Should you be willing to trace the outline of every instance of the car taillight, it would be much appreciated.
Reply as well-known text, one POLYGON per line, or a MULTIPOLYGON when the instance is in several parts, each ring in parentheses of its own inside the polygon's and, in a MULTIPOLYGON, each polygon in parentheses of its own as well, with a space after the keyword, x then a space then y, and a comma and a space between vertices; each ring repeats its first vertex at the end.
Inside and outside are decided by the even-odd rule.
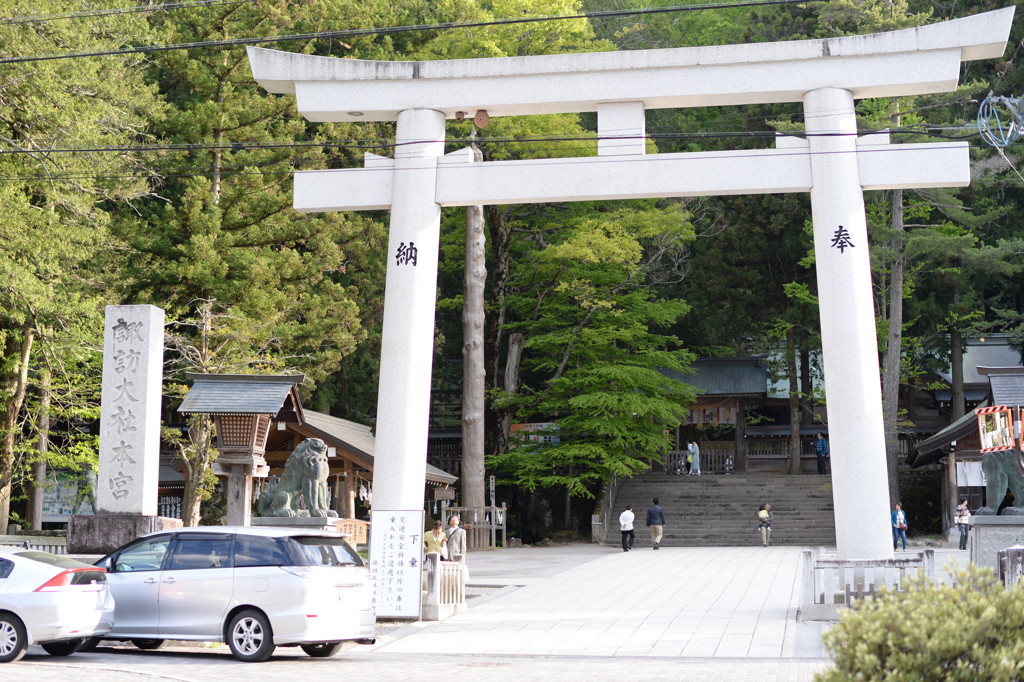
POLYGON ((34 590, 38 592, 44 592, 59 591, 66 587, 77 585, 85 585, 106 582, 105 569, 94 567, 85 567, 66 570, 56 575, 34 590))

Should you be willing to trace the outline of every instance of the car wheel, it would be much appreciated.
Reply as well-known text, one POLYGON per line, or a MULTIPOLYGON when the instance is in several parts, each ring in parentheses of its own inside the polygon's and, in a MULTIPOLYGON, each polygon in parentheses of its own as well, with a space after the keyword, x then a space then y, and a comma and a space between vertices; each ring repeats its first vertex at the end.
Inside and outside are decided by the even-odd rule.
POLYGON ((133 645, 142 650, 155 650, 161 647, 166 641, 162 639, 132 639, 131 641, 133 645))
POLYGON ((233 617, 228 628, 228 646, 236 659, 247 662, 259 662, 267 660, 272 654, 276 647, 273 641, 272 631, 266 616, 255 610, 249 609, 240 612, 233 617))
POLYGON ((303 651, 308 655, 312 657, 324 658, 332 656, 341 648, 343 642, 322 642, 324 643, 304 644, 300 645, 303 651))
POLYGON ((55 642, 51 642, 40 644, 44 651, 53 656, 67 656, 72 654, 79 650, 84 641, 82 638, 55 642))
POLYGON ((27 638, 24 626, 20 619, 13 614, 0 614, 0 663, 17 661, 24 656, 27 650, 27 638))
POLYGON ((90 637, 82 640, 82 642, 77 649, 77 653, 91 652, 96 649, 101 641, 101 638, 97 637, 90 637))

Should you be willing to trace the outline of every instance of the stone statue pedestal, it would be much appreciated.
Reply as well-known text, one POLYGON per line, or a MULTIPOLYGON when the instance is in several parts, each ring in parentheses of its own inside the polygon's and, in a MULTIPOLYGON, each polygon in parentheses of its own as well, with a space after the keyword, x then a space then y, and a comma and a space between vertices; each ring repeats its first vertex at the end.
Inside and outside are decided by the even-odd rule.
POLYGON ((251 526, 298 528, 312 530, 322 530, 337 531, 336 523, 339 519, 336 517, 251 517, 251 526))
POLYGON ((152 532, 182 528, 182 519, 134 514, 97 514, 95 515, 73 515, 69 521, 67 548, 68 554, 97 554, 104 555, 141 536, 152 532))
POLYGON ((998 551, 1018 545, 1024 545, 1024 516, 1005 516, 972 515, 971 519, 972 525, 970 536, 970 556, 971 562, 977 565, 991 567, 998 575, 998 551))

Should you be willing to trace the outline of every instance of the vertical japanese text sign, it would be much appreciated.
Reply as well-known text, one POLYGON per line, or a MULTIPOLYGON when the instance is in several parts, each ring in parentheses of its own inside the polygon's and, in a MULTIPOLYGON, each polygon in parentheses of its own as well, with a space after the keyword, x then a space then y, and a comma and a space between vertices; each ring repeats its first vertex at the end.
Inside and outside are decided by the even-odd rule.
POLYGON ((370 569, 374 579, 374 603, 376 615, 380 617, 419 618, 421 605, 424 510, 390 511, 371 511, 370 569))
POLYGON ((157 515, 160 416, 161 412, 164 314, 162 309, 148 305, 107 306, 105 316, 104 353, 101 407, 100 450, 96 498, 99 513, 157 515))

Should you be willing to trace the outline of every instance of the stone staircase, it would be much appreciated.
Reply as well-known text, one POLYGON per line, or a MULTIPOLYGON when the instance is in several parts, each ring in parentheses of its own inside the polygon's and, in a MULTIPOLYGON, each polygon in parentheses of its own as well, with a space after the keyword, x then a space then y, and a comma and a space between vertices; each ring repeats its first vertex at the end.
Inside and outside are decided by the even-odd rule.
POLYGON ((831 479, 829 475, 736 474, 691 476, 646 473, 634 478, 620 481, 614 505, 613 521, 605 533, 604 541, 614 546, 620 543, 618 516, 627 504, 632 504, 635 515, 636 545, 649 548, 650 540, 645 523, 646 511, 653 497, 658 497, 665 513, 666 523, 662 546, 738 546, 760 544, 756 512, 761 503, 770 502, 774 513, 772 544, 814 546, 836 546, 831 479))

